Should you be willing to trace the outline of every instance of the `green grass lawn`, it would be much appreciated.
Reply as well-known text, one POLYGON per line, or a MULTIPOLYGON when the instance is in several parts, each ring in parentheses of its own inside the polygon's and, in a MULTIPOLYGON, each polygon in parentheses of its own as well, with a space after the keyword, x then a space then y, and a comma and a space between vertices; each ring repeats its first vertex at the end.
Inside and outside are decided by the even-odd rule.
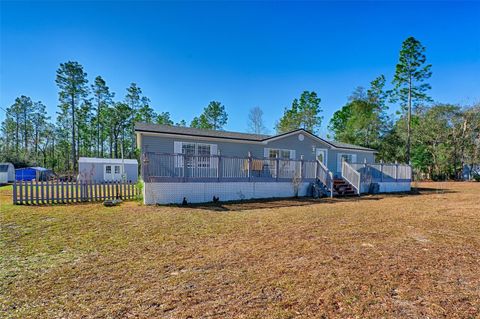
POLYGON ((426 183, 420 195, 401 196, 390 195, 314 201, 300 200, 285 200, 188 207, 143 206, 137 202, 125 202, 120 206, 107 208, 99 204, 40 206, 12 206, 10 187, 0 189, 0 264, 0 312, 7 318, 320 318, 421 318, 480 318, 480 269, 480 183, 426 183))
POLYGON ((13 185, 1 185, 0 187, 0 191, 11 191, 13 189, 13 185))

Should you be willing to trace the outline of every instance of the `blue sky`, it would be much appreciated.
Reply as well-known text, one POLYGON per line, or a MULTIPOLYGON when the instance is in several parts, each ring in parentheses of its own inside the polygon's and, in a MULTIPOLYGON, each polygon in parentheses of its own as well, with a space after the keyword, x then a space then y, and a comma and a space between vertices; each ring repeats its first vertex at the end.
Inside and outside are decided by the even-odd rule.
MULTIPOLYGON (((266 124, 271 130, 287 105, 304 90, 315 90, 321 98, 324 118, 320 133, 325 136, 330 115, 342 106, 356 86, 365 86, 379 74, 384 74, 391 81, 402 41, 412 34, 427 47, 427 57, 433 68, 431 95, 436 101, 469 104, 480 101, 480 2, 327 2, 315 3, 227 2, 189 3, 135 2, 7 2, 1 1, 0 59, 0 108, 10 106, 16 97, 23 94, 45 103, 53 116, 57 109, 58 93, 55 83, 55 72, 61 62, 75 60, 83 65, 91 83, 96 75, 102 75, 118 99, 122 99, 130 82, 136 82, 150 99, 156 111, 169 111, 175 121, 182 119, 189 121, 212 100, 222 101, 229 113, 228 130, 246 131, 248 110, 257 105, 263 109, 266 124)), ((5 117, 1 110, 0 120, 5 117)))

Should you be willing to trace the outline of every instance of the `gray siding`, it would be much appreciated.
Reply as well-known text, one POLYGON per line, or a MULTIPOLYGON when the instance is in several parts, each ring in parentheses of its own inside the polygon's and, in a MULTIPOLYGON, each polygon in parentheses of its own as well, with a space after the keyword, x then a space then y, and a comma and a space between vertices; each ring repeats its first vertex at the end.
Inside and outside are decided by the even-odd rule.
POLYGON ((365 160, 368 163, 375 163, 375 154, 372 152, 361 151, 349 150, 337 149, 329 150, 328 159, 328 169, 338 176, 340 176, 341 172, 341 168, 338 168, 338 158, 339 154, 351 154, 356 155, 356 162, 361 162, 362 164, 365 160))
POLYGON ((264 155, 264 148, 274 148, 295 150, 297 160, 303 155, 305 160, 315 160, 315 148, 320 148, 327 149, 327 165, 330 170, 338 175, 337 164, 337 157, 339 153, 344 154, 355 154, 357 157, 357 162, 361 162, 374 163, 374 152, 352 150, 334 149, 328 144, 313 138, 305 134, 303 141, 300 141, 298 136, 303 132, 298 133, 271 141, 265 144, 252 142, 240 142, 228 140, 217 140, 190 138, 182 136, 174 137, 167 137, 155 135, 141 135, 141 143, 142 153, 148 152, 161 153, 174 153, 174 141, 190 142, 216 144, 221 155, 228 156, 246 157, 250 151, 253 157, 262 158, 264 155))

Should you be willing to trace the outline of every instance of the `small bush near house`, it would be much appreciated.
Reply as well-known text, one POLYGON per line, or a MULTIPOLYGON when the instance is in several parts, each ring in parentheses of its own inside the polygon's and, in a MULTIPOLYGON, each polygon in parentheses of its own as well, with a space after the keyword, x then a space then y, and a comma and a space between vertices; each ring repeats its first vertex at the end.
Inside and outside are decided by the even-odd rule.
POLYGON ((139 179, 136 184, 137 190, 137 201, 143 202, 143 195, 144 181, 141 179, 139 179))

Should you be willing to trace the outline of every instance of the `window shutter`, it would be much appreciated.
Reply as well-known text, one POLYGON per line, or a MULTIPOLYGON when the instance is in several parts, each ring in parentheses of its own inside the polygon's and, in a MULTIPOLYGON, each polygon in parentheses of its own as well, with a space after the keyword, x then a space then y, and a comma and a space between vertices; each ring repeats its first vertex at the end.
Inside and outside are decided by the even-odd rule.
POLYGON ((174 141, 174 153, 177 154, 181 154, 182 152, 182 142, 176 141, 174 141))
POLYGON ((218 155, 218 148, 216 144, 210 144, 210 155, 218 155))
MULTIPOLYGON (((181 167, 183 167, 183 156, 179 155, 175 155, 177 156, 174 156, 174 163, 176 168, 181 167)), ((177 154, 182 154, 182 142, 178 141, 174 141, 174 153, 177 154)))
POLYGON ((269 154, 270 148, 264 148, 264 156, 265 158, 269 158, 269 154))

